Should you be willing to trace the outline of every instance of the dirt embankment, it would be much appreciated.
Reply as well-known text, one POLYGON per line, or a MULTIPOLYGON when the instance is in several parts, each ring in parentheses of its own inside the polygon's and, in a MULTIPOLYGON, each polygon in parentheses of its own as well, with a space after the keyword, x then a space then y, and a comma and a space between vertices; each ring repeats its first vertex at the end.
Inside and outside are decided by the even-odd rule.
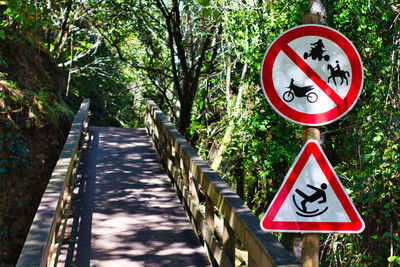
POLYGON ((8 40, 0 42, 0 266, 12 266, 16 263, 40 200, 69 130, 72 114, 61 98, 61 91, 65 86, 64 74, 60 71, 49 53, 41 46, 22 37, 21 39, 8 40))

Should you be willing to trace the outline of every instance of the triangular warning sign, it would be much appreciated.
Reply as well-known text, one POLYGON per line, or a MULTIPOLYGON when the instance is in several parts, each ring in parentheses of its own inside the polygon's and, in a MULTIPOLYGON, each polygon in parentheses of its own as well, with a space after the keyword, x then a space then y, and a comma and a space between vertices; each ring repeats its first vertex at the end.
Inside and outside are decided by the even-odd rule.
POLYGON ((260 223, 262 230, 270 232, 323 232, 358 233, 363 231, 365 225, 361 217, 358 213, 323 151, 318 142, 311 140, 306 143, 294 162, 285 178, 281 187, 275 196, 266 213, 260 223))

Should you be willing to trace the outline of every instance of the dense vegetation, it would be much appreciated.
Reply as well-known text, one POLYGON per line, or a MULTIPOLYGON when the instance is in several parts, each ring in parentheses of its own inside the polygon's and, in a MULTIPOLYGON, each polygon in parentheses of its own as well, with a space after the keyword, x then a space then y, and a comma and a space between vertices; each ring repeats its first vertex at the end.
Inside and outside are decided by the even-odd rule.
MULTIPOLYGON (((262 58, 269 44, 285 30, 302 23, 302 15, 309 11, 309 0, 233 0, 157 0, 141 1, 75 0, 53 1, 10 0, 0 2, 0 89, 1 134, 0 169, 2 194, 11 188, 22 174, 12 174, 23 164, 27 165, 30 153, 26 146, 28 140, 25 136, 28 126, 16 128, 10 133, 4 131, 14 122, 18 125, 48 121, 57 124, 62 114, 69 114, 61 103, 66 102, 73 110, 84 96, 92 99, 92 124, 132 127, 142 126, 143 98, 152 97, 214 169, 218 170, 257 215, 262 215, 279 187, 285 174, 302 146, 302 127, 289 122, 278 116, 267 103, 260 87, 259 74, 262 58), (39 75, 58 72, 46 69, 31 77, 28 84, 12 66, 21 61, 6 48, 15 45, 37 47, 39 57, 57 63, 63 74, 52 83, 39 75), (20 109, 23 115, 19 122, 12 111, 20 109), (11 160, 17 161, 14 165, 4 164, 11 160)), ((326 23, 343 33, 353 42, 363 59, 365 80, 363 92, 355 108, 341 120, 321 128, 323 148, 366 223, 366 230, 358 235, 333 234, 321 235, 321 258, 325 265, 377 265, 400 264, 399 214, 400 180, 400 158, 399 107, 400 95, 399 26, 400 4, 387 0, 337 0, 328 1, 326 23)), ((5 223, 0 220, 0 241, 13 239, 6 226, 12 221, 10 217, 5 223)), ((6 205, 0 196, 0 208, 6 205)), ((10 261, 0 250, 0 256, 10 261)), ((19 57, 29 57, 26 53, 19 57)))

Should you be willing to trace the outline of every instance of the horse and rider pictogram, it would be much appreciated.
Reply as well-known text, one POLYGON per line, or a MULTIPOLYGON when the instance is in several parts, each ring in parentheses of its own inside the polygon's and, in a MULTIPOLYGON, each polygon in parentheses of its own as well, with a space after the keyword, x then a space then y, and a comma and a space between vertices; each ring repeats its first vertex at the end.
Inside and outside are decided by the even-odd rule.
MULTIPOLYGON (((309 103, 315 103, 318 99, 318 95, 314 92, 309 92, 314 89, 314 85, 299 86, 293 83, 295 79, 291 78, 290 86, 286 87, 290 89, 283 93, 283 99, 287 102, 293 101, 294 97, 300 98, 305 97, 309 103)), ((323 59, 326 61, 330 61, 330 55, 326 54, 324 49, 325 47, 321 39, 319 39, 315 42, 310 44, 311 48, 309 52, 304 52, 303 58, 307 60, 309 58, 320 61, 323 59)), ((339 64, 339 60, 336 60, 336 65, 334 68, 329 62, 326 69, 330 71, 330 75, 327 79, 327 84, 332 80, 336 87, 337 86, 336 77, 341 79, 340 86, 346 81, 346 85, 349 85, 348 77, 350 77, 350 71, 342 70, 339 64)))
POLYGON ((333 29, 322 25, 300 25, 284 32, 269 45, 262 62, 261 71, 261 81, 263 92, 268 102, 277 113, 286 119, 298 124, 310 126, 320 126, 328 124, 342 117, 352 109, 360 94, 364 79, 361 59, 355 47, 345 36, 333 29))
POLYGON ((337 84, 335 78, 337 77, 341 78, 341 82, 340 85, 342 85, 345 79, 346 83, 347 86, 348 84, 348 79, 347 79, 350 75, 348 71, 341 70, 340 65, 339 67, 339 62, 340 61, 336 60, 337 65, 334 68, 333 66, 329 64, 327 65, 327 69, 331 71, 331 75, 328 78, 327 82, 329 83, 329 82, 331 78, 336 86, 337 84), (347 75, 347 77, 346 76, 347 75))

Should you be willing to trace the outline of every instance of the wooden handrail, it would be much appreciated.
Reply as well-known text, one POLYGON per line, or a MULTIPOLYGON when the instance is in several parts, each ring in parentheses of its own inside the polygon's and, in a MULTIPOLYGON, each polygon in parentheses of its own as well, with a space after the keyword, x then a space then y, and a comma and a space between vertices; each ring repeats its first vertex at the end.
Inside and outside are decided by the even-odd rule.
POLYGON ((163 165, 174 184, 186 212, 197 234, 205 243, 212 261, 220 266, 234 266, 235 252, 235 246, 238 238, 248 252, 248 266, 299 266, 296 259, 290 255, 273 235, 262 232, 259 225, 259 220, 250 210, 240 198, 226 183, 223 179, 206 164, 185 139, 173 126, 153 101, 147 99, 146 120, 146 126, 163 165), (214 209, 224 218, 224 227, 222 240, 218 240, 215 234, 214 225, 214 209), (200 211, 200 198, 206 199, 206 213, 200 211))
POLYGON ((65 230, 65 225, 69 210, 72 191, 71 189, 73 185, 79 163, 82 140, 86 132, 88 125, 88 112, 90 104, 90 99, 84 99, 74 119, 67 139, 42 198, 32 224, 16 266, 20 267, 33 266, 55 266, 61 246, 62 240, 65 230))

